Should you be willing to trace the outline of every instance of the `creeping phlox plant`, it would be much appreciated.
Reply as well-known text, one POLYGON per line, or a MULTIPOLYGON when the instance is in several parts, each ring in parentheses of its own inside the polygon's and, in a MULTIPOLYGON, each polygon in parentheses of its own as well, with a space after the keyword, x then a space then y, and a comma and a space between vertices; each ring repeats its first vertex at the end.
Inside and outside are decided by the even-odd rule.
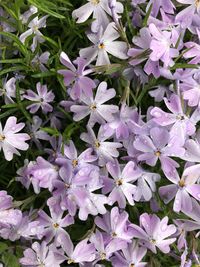
POLYGON ((0 0, 0 212, 0 267, 77 267, 194 267, 200 266, 200 72, 200 0, 53 0, 0 0))

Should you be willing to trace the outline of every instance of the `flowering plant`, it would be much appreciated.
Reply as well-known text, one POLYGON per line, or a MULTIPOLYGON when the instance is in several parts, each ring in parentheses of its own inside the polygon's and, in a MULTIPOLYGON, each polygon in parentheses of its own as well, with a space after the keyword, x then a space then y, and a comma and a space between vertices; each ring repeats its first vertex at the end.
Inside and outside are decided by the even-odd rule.
POLYGON ((200 0, 194 0, 64 0, 11 0, 2 0, 0 4, 0 210, 0 267, 62 267, 66 266, 95 267, 157 267, 161 266, 184 267, 200 266, 200 122, 200 0))

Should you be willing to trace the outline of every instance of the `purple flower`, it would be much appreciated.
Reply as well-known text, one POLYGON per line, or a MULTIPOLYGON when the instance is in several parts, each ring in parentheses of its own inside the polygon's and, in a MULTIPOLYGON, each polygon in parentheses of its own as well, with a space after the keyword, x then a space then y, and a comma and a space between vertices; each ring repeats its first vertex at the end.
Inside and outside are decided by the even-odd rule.
POLYGON ((50 54, 48 51, 41 54, 42 55, 36 54, 35 56, 32 60, 31 62, 32 66, 36 67, 36 68, 40 67, 38 68, 43 72, 48 71, 48 70, 45 66, 47 63, 49 59, 50 54))
POLYGON ((5 104, 9 104, 14 103, 13 99, 11 99, 16 97, 16 80, 14 77, 6 81, 4 81, 2 90, 0 87, 0 96, 3 96, 5 101, 5 104))
POLYGON ((119 140, 127 140, 131 132, 132 128, 129 124, 133 124, 133 128, 136 128, 135 123, 137 123, 139 119, 139 115, 136 110, 129 107, 128 107, 125 103, 121 105, 121 108, 119 112, 114 115, 114 119, 110 122, 107 123, 103 126, 105 131, 105 135, 111 136, 111 135, 115 133, 116 138, 119 140))
POLYGON ((154 123, 155 121, 158 125, 165 126, 171 125, 171 128, 170 133, 171 137, 177 137, 180 139, 180 143, 184 143, 187 135, 191 135, 194 134, 195 130, 195 114, 194 112, 190 119, 184 112, 182 107, 180 98, 178 95, 172 94, 170 98, 169 99, 165 98, 164 97, 165 104, 167 107, 172 113, 168 113, 157 107, 154 107, 150 112, 153 117, 154 123))
POLYGON ((34 34, 32 46, 31 44, 31 50, 34 52, 36 48, 38 43, 40 43, 44 42, 44 39, 42 33, 38 30, 41 28, 45 28, 46 26, 46 20, 48 16, 45 16, 41 18, 36 17, 32 20, 29 22, 28 27, 29 29, 23 33, 21 34, 19 38, 22 43, 25 43, 26 39, 31 35, 34 34))
POLYGON ((4 190, 0 191, 0 211, 11 208, 12 206, 12 199, 13 199, 9 194, 8 196, 7 191, 2 191, 4 190))
POLYGON ((32 178, 32 182, 34 181, 35 188, 38 192, 39 189, 38 186, 44 188, 48 188, 51 192, 53 188, 53 181, 55 181, 58 177, 58 166, 52 164, 41 157, 37 157, 36 162, 29 170, 28 175, 30 175, 32 178))
POLYGON ((62 257, 58 254, 56 249, 53 246, 53 245, 48 246, 46 242, 44 240, 40 245, 38 242, 34 242, 31 249, 29 248, 24 251, 24 257, 20 259, 20 264, 25 267, 31 267, 35 266, 46 267, 50 267, 54 266, 55 267, 59 267, 63 260, 63 257, 62 257))
POLYGON ((171 0, 150 0, 148 3, 146 10, 148 10, 149 9, 151 4, 153 4, 151 15, 154 17, 158 17, 157 16, 159 12, 160 11, 164 10, 166 13, 170 14, 174 14, 174 11, 175 7, 171 0))
POLYGON ((131 225, 128 219, 128 214, 125 210, 120 213, 118 208, 117 207, 113 207, 111 211, 112 212, 107 212, 103 217, 99 217, 99 216, 95 218, 95 224, 107 234, 107 240, 112 241, 111 245, 115 247, 118 242, 122 240, 125 241, 120 244, 123 245, 123 247, 127 247, 127 243, 131 243, 131 239, 133 238, 132 223, 131 225))
POLYGON ((176 1, 182 4, 185 4, 190 5, 184 9, 181 12, 180 11, 176 17, 176 21, 180 22, 183 28, 186 28, 191 25, 193 19, 195 14, 197 13, 199 16, 200 12, 200 2, 197 0, 178 0, 176 1))
POLYGON ((29 108, 31 113, 35 113, 39 110, 40 106, 42 110, 44 113, 52 112, 53 111, 53 107, 48 103, 51 103, 54 99, 55 95, 50 90, 48 93, 47 89, 47 85, 42 85, 39 81, 36 86, 37 91, 37 95, 34 91, 30 90, 27 90, 27 94, 23 96, 25 98, 34 102, 35 102, 27 107, 28 110, 29 108))
POLYGON ((169 253, 170 251, 170 246, 168 246, 174 242, 175 242, 176 238, 168 238, 176 232, 176 226, 172 224, 168 225, 168 216, 164 217, 161 221, 155 214, 151 215, 152 214, 143 213, 140 217, 140 227, 137 225, 132 225, 134 237, 139 238, 141 244, 149 249, 154 253, 158 252, 157 251, 156 247, 157 247, 164 253, 169 253))
POLYGON ((63 216, 64 210, 63 212, 57 204, 55 208, 53 204, 52 206, 51 204, 52 200, 48 201, 51 217, 46 214, 43 210, 39 210, 38 213, 39 216, 37 220, 39 221, 39 226, 40 226, 44 227, 43 231, 41 235, 43 237, 45 237, 45 241, 48 243, 52 241, 53 237, 54 239, 57 244, 58 238, 61 234, 65 234, 65 232, 64 228, 74 223, 74 218, 69 215, 67 215, 63 216))
MULTIPOLYGON (((97 20, 95 23, 99 24, 97 25, 101 25, 105 28, 109 22, 109 20, 107 14, 110 15, 111 15, 111 11, 109 5, 109 1, 107 0, 100 0, 102 1, 96 0, 88 0, 89 3, 86 4, 75 10, 74 10, 72 14, 73 18, 78 19, 76 23, 80 23, 85 22, 93 13, 93 18, 97 20)), ((120 2, 116 2, 116 6, 115 6, 117 14, 118 13, 123 13, 123 6, 120 2)))
POLYGON ((65 86, 70 86, 68 85, 73 84, 72 89, 71 87, 70 94, 71 98, 75 100, 80 98, 84 91, 85 95, 91 97, 92 95, 92 91, 96 86, 93 80, 85 76, 88 74, 93 71, 89 70, 85 70, 87 64, 86 60, 80 57, 77 58, 74 62, 77 66, 77 70, 70 60, 66 53, 62 52, 60 55, 60 59, 61 63, 69 69, 69 70, 62 69, 57 72, 64 76, 64 82, 65 86))
POLYGON ((104 124, 106 120, 107 121, 111 121, 114 119, 113 114, 117 113, 119 108, 115 105, 109 105, 104 104, 104 103, 113 98, 116 94, 115 90, 113 89, 107 89, 107 83, 105 82, 101 82, 98 87, 97 89, 95 98, 91 97, 90 98, 87 96, 82 94, 81 98, 79 99, 86 105, 72 105, 70 109, 71 111, 75 113, 73 117, 74 121, 78 121, 89 115, 90 115, 90 120, 89 118, 88 124, 92 128, 97 121, 100 124, 104 124))
POLYGON ((9 161, 13 159, 13 154, 15 154, 20 155, 20 154, 17 149, 22 150, 27 150, 29 146, 28 145, 25 141, 29 140, 30 138, 29 134, 23 133, 18 133, 20 130, 24 128, 25 124, 23 123, 18 123, 17 125, 17 118, 13 116, 12 116, 8 118, 3 130, 0 122, 0 150, 3 149, 4 154, 5 158, 9 161))
POLYGON ((28 190, 31 184, 33 185, 34 192, 37 194, 40 192, 39 180, 33 176, 32 177, 31 171, 34 167, 36 163, 32 161, 30 162, 26 159, 24 162, 24 166, 17 170, 17 174, 16 181, 20 181, 24 187, 28 190))
POLYGON ((128 244, 128 247, 123 249, 122 248, 122 252, 117 252, 111 259, 111 261, 115 267, 132 267, 130 266, 139 267, 143 267, 147 266, 147 262, 141 262, 145 255, 147 251, 146 248, 138 246, 138 245, 137 241, 133 240, 131 244, 128 244))
POLYGON ((95 247, 98 253, 96 257, 96 261, 103 260, 107 259, 108 260, 113 253, 123 248, 124 246, 124 241, 119 239, 117 243, 116 242, 114 247, 112 244, 112 241, 108 242, 107 243, 106 237, 105 239, 103 235, 98 229, 95 234, 94 234, 90 237, 90 241, 95 247))
POLYGON ((134 162, 130 161, 125 165, 122 171, 121 170, 120 166, 117 160, 113 161, 115 162, 108 162, 106 165, 107 170, 114 179, 107 178, 104 180, 105 186, 102 191, 106 193, 111 192, 109 195, 108 200, 109 205, 113 205, 113 203, 118 202, 119 207, 121 208, 125 208, 126 206, 126 199, 130 205, 134 205, 134 195, 136 190, 136 186, 132 183, 140 176, 140 172, 136 166, 134 162), (106 184, 110 184, 109 186, 106 184))
POLYGON ((68 146, 64 145, 64 156, 62 155, 61 157, 61 155, 56 159, 56 163, 63 165, 69 165, 68 171, 70 169, 71 171, 70 167, 73 167, 74 173, 77 173, 79 170, 84 168, 85 167, 89 167, 91 163, 97 160, 97 158, 96 156, 92 154, 93 150, 92 148, 89 148, 84 151, 78 155, 78 152, 72 140, 70 140, 68 146))
POLYGON ((140 170, 141 174, 137 178, 137 183, 136 190, 134 194, 134 200, 137 201, 150 201, 152 198, 154 192, 156 192, 156 187, 155 183, 159 181, 160 179, 160 175, 156 173, 153 173, 142 170, 140 170))
POLYGON ((180 179, 177 174, 176 180, 174 179, 170 180, 175 184, 163 186, 159 188, 159 193, 165 203, 168 203, 175 197, 173 208, 175 212, 186 211, 191 211, 192 209, 192 200, 191 196, 197 199, 198 200, 200 200, 200 185, 195 183, 200 178, 199 172, 200 164, 192 166, 191 166, 185 169, 180 179))
POLYGON ((33 116, 32 121, 33 119, 33 123, 31 124, 28 123, 28 124, 30 131, 30 135, 33 142, 35 142, 35 143, 39 149, 41 149, 41 145, 39 140, 37 139, 44 140, 48 140, 46 141, 50 140, 50 136, 45 132, 42 130, 40 130, 40 129, 42 125, 42 119, 37 116, 33 116))
POLYGON ((67 263, 70 264, 80 263, 81 265, 85 262, 91 262, 95 260, 96 254, 95 256, 96 252, 94 245, 90 243, 89 244, 87 239, 85 239, 83 240, 78 243, 75 248, 68 234, 63 234, 58 237, 58 241, 63 250, 67 256, 63 257, 65 261, 66 259, 67 261, 67 263))
POLYGON ((84 48, 80 50, 80 56, 84 58, 89 62, 93 61, 97 58, 96 62, 96 66, 105 65, 111 64, 108 55, 109 54, 121 59, 125 59, 128 57, 127 54, 127 45, 125 42, 119 41, 114 41, 119 38, 119 34, 116 29, 115 23, 109 23, 107 27, 104 32, 102 28, 101 27, 97 33, 89 33, 87 36, 93 44, 93 45, 87 48, 84 48))
POLYGON ((150 50, 151 48, 152 52, 150 55, 150 59, 153 61, 156 61, 161 60, 164 64, 165 67, 174 65, 174 61, 171 59, 177 57, 178 55, 179 54, 177 49, 173 47, 177 41, 172 39, 173 37, 171 32, 167 31, 160 31, 154 24, 150 24, 149 26, 150 34, 151 32, 153 38, 150 45, 150 50))
POLYGON ((100 127, 97 137, 95 135, 92 129, 89 126, 87 127, 88 133, 82 133, 80 137, 81 139, 92 146, 98 157, 98 162, 100 166, 104 166, 108 161, 113 161, 113 156, 114 158, 119 156, 119 151, 118 153, 117 148, 121 148, 122 146, 122 144, 117 142, 106 142, 105 140, 109 138, 103 134, 104 131, 102 127, 100 127))
POLYGON ((192 58, 189 63, 192 64, 196 64, 200 63, 200 45, 191 41, 192 42, 188 42, 184 44, 187 49, 190 49, 184 53, 184 58, 189 59, 187 58, 192 58))
POLYGON ((155 127, 153 127, 150 131, 150 138, 146 135, 141 135, 137 137, 136 138, 134 142, 134 146, 137 150, 143 152, 137 157, 139 161, 145 161, 148 165, 153 166, 157 165, 156 164, 158 159, 160 160, 163 171, 167 176, 170 173, 174 172, 179 165, 177 162, 170 158, 170 156, 177 156, 179 157, 184 154, 185 150, 179 142, 178 138, 170 138, 170 134, 169 133, 166 129, 155 127))

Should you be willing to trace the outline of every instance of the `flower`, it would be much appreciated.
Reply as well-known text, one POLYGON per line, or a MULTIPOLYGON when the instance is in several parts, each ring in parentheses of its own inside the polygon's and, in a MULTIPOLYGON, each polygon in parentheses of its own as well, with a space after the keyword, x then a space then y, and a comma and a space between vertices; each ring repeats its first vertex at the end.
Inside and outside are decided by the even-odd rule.
MULTIPOLYGON (((80 23, 85 22, 93 13, 93 18, 97 20, 95 23, 96 23, 105 27, 106 27, 109 22, 109 20, 107 14, 110 15, 111 15, 111 9, 110 11, 108 0, 87 0, 89 3, 86 4, 75 10, 74 10, 72 14, 73 18, 78 19, 76 23, 80 23)), ((123 13, 123 5, 119 2, 117 2, 116 5, 116 12, 119 13, 123 13)))
POLYGON ((74 62, 77 66, 77 70, 70 60, 66 53, 62 52, 60 55, 60 59, 61 63, 69 69, 69 70, 62 69, 58 71, 58 73, 64 76, 64 82, 65 86, 69 86, 70 84, 74 84, 73 85, 70 91, 70 96, 71 96, 73 100, 79 99, 81 97, 82 93, 83 92, 84 92, 86 96, 92 96, 92 91, 96 86, 95 82, 91 79, 85 76, 88 74, 93 71, 89 70, 85 70, 87 63, 85 59, 80 57, 77 58, 74 62))
POLYGON ((178 0, 176 1, 182 4, 185 4, 190 5, 178 13, 176 17, 176 21, 181 23, 182 27, 185 28, 189 27, 191 24, 195 14, 200 14, 200 4, 199 0, 178 0))
POLYGON ((23 97, 34 102, 36 102, 32 104, 27 106, 27 109, 31 109, 30 110, 31 113, 35 113, 39 110, 40 106, 42 110, 44 113, 52 112, 53 111, 53 107, 48 103, 51 103, 54 99, 55 95, 50 90, 48 93, 47 85, 42 85, 39 81, 36 86, 37 92, 38 94, 31 90, 27 90, 27 94, 23 97))
MULTIPOLYGON (((45 16, 39 19, 40 18, 36 17, 32 20, 29 22, 28 27, 29 29, 20 35, 19 40, 24 44, 28 36, 34 34, 32 46, 31 44, 31 50, 34 52, 36 48, 38 43, 40 43, 44 42, 44 39, 42 33, 38 30, 41 28, 45 28, 46 26, 46 20, 48 16, 48 15, 45 16)), ((35 13, 34 11, 33 13, 35 13)))
POLYGON ((45 66, 48 62, 50 54, 47 50, 46 52, 43 53, 39 55, 40 54, 36 54, 34 58, 33 58, 31 62, 32 66, 36 67, 36 68, 40 67, 38 68, 43 72, 48 71, 48 70, 45 66))
POLYGON ((164 64, 164 66, 172 66, 174 65, 174 61, 171 59, 177 57, 179 53, 178 54, 178 49, 174 48, 173 46, 176 41, 172 39, 173 37, 171 32, 167 31, 161 31, 154 25, 156 24, 151 23, 149 26, 150 33, 151 33, 153 38, 152 39, 150 46, 150 48, 152 51, 151 55, 150 53, 150 58, 152 61, 156 61, 161 60, 164 64))
POLYGON ((180 179, 177 175, 176 179, 170 180, 175 184, 163 186, 159 188, 159 193, 160 195, 163 199, 165 203, 168 203, 175 197, 173 208, 175 212, 186 211, 191 211, 192 209, 192 200, 191 196, 192 196, 198 200, 200 200, 200 185, 195 183, 200 178, 199 172, 200 168, 200 164, 198 164, 189 167, 185 169, 180 179))
POLYGON ((59 256, 57 250, 53 247, 53 245, 48 246, 46 242, 44 240, 40 245, 37 241, 32 244, 32 248, 29 248, 24 251, 24 257, 20 259, 20 264, 22 264, 22 266, 29 267, 35 266, 44 267, 52 267, 52 266, 56 267, 60 267, 61 262, 62 264, 63 257, 59 256), (53 253, 57 252, 56 254, 53 253))
POLYGON ((115 90, 113 89, 107 89, 107 83, 105 82, 101 82, 98 87, 97 89, 95 98, 86 96, 82 94, 81 98, 79 99, 86 105, 72 105, 70 109, 71 111, 75 113, 73 117, 74 121, 78 121, 89 115, 90 115, 90 120, 89 118, 88 124, 92 128, 97 121, 100 124, 104 124, 106 120, 107 121, 111 121, 114 119, 113 114, 117 113, 119 108, 115 105, 109 105, 104 104, 104 103, 113 98, 116 94, 115 90))
POLYGON ((12 77, 13 78, 8 79, 10 80, 4 81, 3 88, 0 89, 0 96, 4 96, 5 102, 5 104, 9 104, 14 103, 13 99, 11 99, 16 97, 16 78, 12 77))
POLYGON ((176 238, 168 238, 176 232, 176 228, 174 224, 167 225, 168 223, 168 218, 166 215, 161 221, 159 217, 154 214, 153 215, 145 213, 143 213, 140 217, 140 227, 137 225, 132 225, 133 233, 134 237, 139 238, 139 243, 151 250, 154 253, 158 252, 157 251, 156 247, 157 247, 164 253, 169 253, 170 249, 169 245, 175 242, 176 238))
POLYGON ((196 125, 195 116, 196 116, 195 111, 190 118, 186 115, 182 107, 180 98, 177 94, 172 94, 169 99, 165 98, 164 99, 165 104, 167 107, 171 112, 171 113, 164 112, 161 108, 155 107, 150 112, 153 117, 154 122, 155 122, 159 125, 166 127, 166 126, 171 125, 170 134, 172 138, 174 137, 178 137, 177 140, 179 139, 180 143, 184 143, 186 138, 186 136, 191 135, 195 133, 195 123, 196 125))
POLYGON ((108 172, 115 179, 113 180, 109 178, 108 178, 104 180, 105 185, 103 189, 103 192, 107 193, 107 191, 110 192, 108 199, 108 203, 113 206, 113 203, 118 202, 119 207, 121 208, 125 208, 126 206, 126 199, 130 205, 134 205, 134 195, 136 190, 136 186, 132 183, 140 176, 140 172, 136 166, 134 162, 130 161, 125 165, 122 171, 120 170, 120 166, 117 160, 113 161, 115 162, 108 162, 106 165, 108 172), (106 191, 106 184, 110 184, 110 188, 106 191))
POLYGON ((125 59, 128 58, 127 53, 127 45, 125 42, 121 41, 114 41, 119 38, 119 34, 116 29, 115 23, 109 23, 107 27, 104 32, 102 28, 99 29, 98 33, 89 33, 87 36, 93 44, 93 45, 87 48, 84 48, 80 50, 80 56, 86 59, 88 63, 92 62, 93 61, 97 58, 96 62, 96 66, 105 65, 110 64, 110 59, 109 61, 108 53, 116 57, 121 59, 125 59))
POLYGON ((96 254, 95 256, 96 252, 94 245, 90 243, 89 244, 87 239, 85 239, 83 240, 78 243, 75 248, 71 240, 69 235, 67 234, 63 235, 63 234, 58 237, 58 241, 59 243, 66 255, 64 260, 67 260, 68 265, 69 264, 73 264, 78 263, 82 264, 85 262, 91 262, 95 260, 96 254))
POLYGON ((98 162, 100 166, 104 166, 108 161, 113 161, 113 157, 118 157, 119 155, 119 151, 118 153, 117 148, 121 148, 122 146, 122 144, 117 142, 108 142, 104 141, 109 138, 108 137, 103 134, 103 130, 104 131, 102 127, 100 127, 97 137, 97 139, 92 129, 93 128, 87 127, 88 133, 82 133, 80 137, 81 139, 87 143, 91 144, 98 157, 98 162))
POLYGON ((30 138, 29 134, 23 133, 18 133, 20 130, 24 128, 25 124, 23 123, 18 123, 17 125, 17 118, 13 116, 12 116, 7 119, 7 120, 3 130, 2 128, 1 121, 0 124, 0 150, 2 149, 4 153, 5 158, 9 161, 13 159, 13 154, 15 154, 20 155, 20 154, 17 149, 22 150, 27 150, 29 146, 25 141, 29 140, 30 138))
POLYGON ((64 216, 63 215, 64 211, 61 210, 59 205, 52 205, 51 202, 54 204, 54 201, 50 201, 53 199, 49 199, 48 203, 51 215, 51 217, 46 214, 43 210, 39 210, 38 213, 39 216, 37 220, 39 222, 39 226, 43 226, 43 232, 42 230, 41 236, 45 238, 45 240, 47 243, 51 242, 53 238, 57 244, 58 238, 59 236, 66 233, 64 228, 74 223, 74 219, 69 214, 64 216))
POLYGON ((147 251, 146 248, 139 246, 136 240, 133 240, 131 244, 128 244, 127 248, 122 249, 122 252, 117 252, 111 259, 111 261, 115 267, 133 267, 131 266, 138 267, 143 267, 147 266, 147 262, 141 262, 145 255, 147 251))
POLYGON ((158 159, 160 160, 163 171, 166 175, 168 175, 176 171, 176 168, 180 166, 177 162, 170 158, 170 156, 175 157, 173 156, 179 157, 183 155, 185 151, 185 150, 182 146, 184 145, 179 142, 179 141, 178 137, 170 138, 170 136, 169 132, 165 129, 157 127, 153 127, 150 129, 150 133, 151 139, 148 135, 143 135, 137 136, 134 142, 134 146, 137 150, 143 152, 137 157, 139 161, 145 161, 148 165, 153 166, 157 165, 156 164, 158 159))

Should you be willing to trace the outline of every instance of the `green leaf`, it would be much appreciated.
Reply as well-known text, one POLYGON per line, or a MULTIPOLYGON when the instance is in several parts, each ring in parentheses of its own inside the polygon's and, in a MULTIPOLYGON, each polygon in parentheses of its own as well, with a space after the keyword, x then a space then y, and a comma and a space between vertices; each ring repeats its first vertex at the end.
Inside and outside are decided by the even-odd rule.
POLYGON ((3 117, 8 117, 9 116, 19 110, 17 109, 19 108, 14 108, 12 109, 7 111, 1 114, 0 115, 0 119, 5 118, 3 117))
POLYGON ((59 49, 59 47, 57 43, 52 39, 46 36, 42 36, 44 37, 42 38, 51 44, 57 49, 59 49))
POLYGON ((65 19, 65 16, 62 15, 48 8, 50 2, 42 0, 43 1, 32 0, 28 0, 29 3, 35 6, 39 9, 48 14, 54 17, 61 19, 65 19))
POLYGON ((182 69, 189 68, 198 69, 199 67, 199 65, 195 64, 180 63, 176 63, 175 65, 170 68, 170 70, 182 69))
POLYGON ((59 136, 60 134, 58 130, 54 128, 46 127, 42 128, 42 126, 40 129, 45 132, 46 132, 51 135, 55 136, 59 136))
POLYGON ((18 58, 14 59, 8 59, 0 60, 0 63, 3 64, 10 64, 23 63, 24 61, 24 59, 18 58))
POLYGON ((16 35, 13 34, 9 32, 2 32, 1 30, 0 35, 2 35, 11 39, 12 39, 18 48, 22 53, 25 57, 27 54, 28 53, 26 48, 16 35))
POLYGON ((1 71, 0 72, 0 76, 4 75, 8 73, 13 72, 24 70, 25 71, 29 71, 29 68, 25 66, 19 65, 17 66, 16 66, 4 69, 1 71))
POLYGON ((4 242, 0 242, 0 255, 6 250, 8 249, 8 245, 4 242))
POLYGON ((4 253, 2 257, 2 259, 5 265, 5 267, 20 267, 19 262, 19 261, 15 255, 12 254, 14 253, 8 252, 6 253, 4 253))
POLYGON ((33 78, 40 78, 53 76, 57 75, 57 73, 52 71, 47 71, 49 72, 44 72, 31 75, 33 78))
POLYGON ((153 6, 153 2, 149 7, 149 8, 143 21, 143 26, 146 27, 148 22, 148 20, 150 16, 153 6))
POLYGON ((28 112, 26 110, 21 101, 20 90, 18 83, 16 86, 16 98, 18 106, 21 111, 27 119, 28 120, 31 122, 32 122, 32 119, 28 112))

